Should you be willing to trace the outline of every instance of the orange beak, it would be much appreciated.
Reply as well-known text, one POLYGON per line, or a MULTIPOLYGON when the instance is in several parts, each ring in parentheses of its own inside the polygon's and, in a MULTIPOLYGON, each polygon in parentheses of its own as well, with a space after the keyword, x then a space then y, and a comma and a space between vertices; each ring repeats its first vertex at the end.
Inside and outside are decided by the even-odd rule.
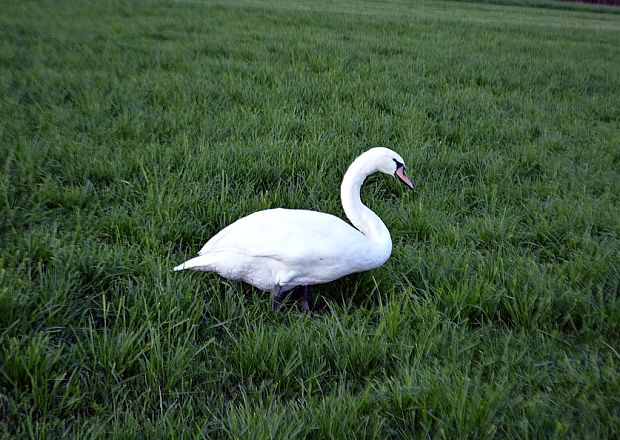
POLYGON ((406 170, 404 166, 399 166, 395 172, 395 176, 405 184, 409 189, 413 190, 414 188, 413 184, 411 182, 406 174, 406 170))

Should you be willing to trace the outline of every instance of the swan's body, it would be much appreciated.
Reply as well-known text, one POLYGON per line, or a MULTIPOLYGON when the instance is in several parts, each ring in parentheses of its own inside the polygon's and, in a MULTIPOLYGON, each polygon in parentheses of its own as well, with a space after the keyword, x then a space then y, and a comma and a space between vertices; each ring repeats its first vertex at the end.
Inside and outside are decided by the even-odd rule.
POLYGON ((240 219, 217 234, 203 247, 198 256, 175 269, 191 269, 215 271, 225 278, 243 281, 267 292, 280 285, 283 292, 299 286, 326 283, 352 273, 368 270, 383 264, 389 257, 391 250, 391 241, 378 248, 360 232, 342 220, 332 215, 314 211, 283 209, 270 209, 257 212, 240 219))
POLYGON ((374 148, 359 156, 346 171, 341 187, 341 197, 344 210, 350 220, 357 229, 335 216, 317 211, 282 209, 270 209, 256 212, 238 220, 221 231, 207 242, 196 257, 174 268, 174 270, 190 269, 216 272, 228 279, 243 281, 265 291, 276 289, 276 302, 279 294, 295 287, 326 283, 352 273, 364 271, 380 266, 390 257, 392 246, 390 233, 379 217, 360 201, 360 188, 366 177, 377 171, 395 175, 412 189, 411 181, 406 177, 404 162, 398 154, 386 148, 374 148))

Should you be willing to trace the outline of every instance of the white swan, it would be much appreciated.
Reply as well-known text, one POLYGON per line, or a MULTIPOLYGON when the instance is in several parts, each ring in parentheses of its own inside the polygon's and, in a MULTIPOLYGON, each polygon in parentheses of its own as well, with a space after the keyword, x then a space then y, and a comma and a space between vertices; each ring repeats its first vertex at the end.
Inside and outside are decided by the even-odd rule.
POLYGON ((304 286, 304 309, 309 310, 306 286, 330 282, 349 274, 364 271, 381 266, 390 257, 392 246, 390 233, 379 217, 362 203, 360 197, 361 186, 367 176, 378 171, 395 176, 413 190, 413 185, 407 176, 404 162, 401 156, 387 148, 377 147, 367 151, 354 160, 345 174, 341 186, 341 199, 344 211, 355 228, 337 217, 317 211, 284 209, 270 209, 256 212, 238 220, 221 231, 209 240, 195 257, 174 268, 175 271, 189 269, 215 272, 228 279, 243 281, 265 291, 274 291, 273 304, 275 310, 279 309, 282 293, 299 286, 304 286))

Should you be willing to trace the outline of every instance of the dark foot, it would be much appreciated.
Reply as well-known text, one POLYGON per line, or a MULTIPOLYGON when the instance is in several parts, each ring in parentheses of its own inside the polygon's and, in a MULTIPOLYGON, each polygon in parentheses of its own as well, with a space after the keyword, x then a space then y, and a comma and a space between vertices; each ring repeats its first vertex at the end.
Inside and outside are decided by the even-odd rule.
POLYGON ((310 297, 308 285, 304 286, 303 287, 302 307, 305 312, 310 313, 311 311, 309 300, 310 297))
POLYGON ((279 311, 281 307, 282 298, 283 294, 282 287, 280 286, 276 286, 276 289, 273 295, 273 310, 275 311, 279 311))

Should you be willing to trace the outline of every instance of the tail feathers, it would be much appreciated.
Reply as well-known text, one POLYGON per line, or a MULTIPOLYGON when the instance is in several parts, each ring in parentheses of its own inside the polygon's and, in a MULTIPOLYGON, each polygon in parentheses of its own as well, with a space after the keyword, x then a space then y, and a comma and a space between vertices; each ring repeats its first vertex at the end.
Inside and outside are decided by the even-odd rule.
POLYGON ((179 271, 189 269, 201 270, 206 271, 210 271, 211 269, 210 265, 211 261, 210 257, 206 255, 202 256, 199 256, 191 259, 173 268, 173 271, 179 271))

